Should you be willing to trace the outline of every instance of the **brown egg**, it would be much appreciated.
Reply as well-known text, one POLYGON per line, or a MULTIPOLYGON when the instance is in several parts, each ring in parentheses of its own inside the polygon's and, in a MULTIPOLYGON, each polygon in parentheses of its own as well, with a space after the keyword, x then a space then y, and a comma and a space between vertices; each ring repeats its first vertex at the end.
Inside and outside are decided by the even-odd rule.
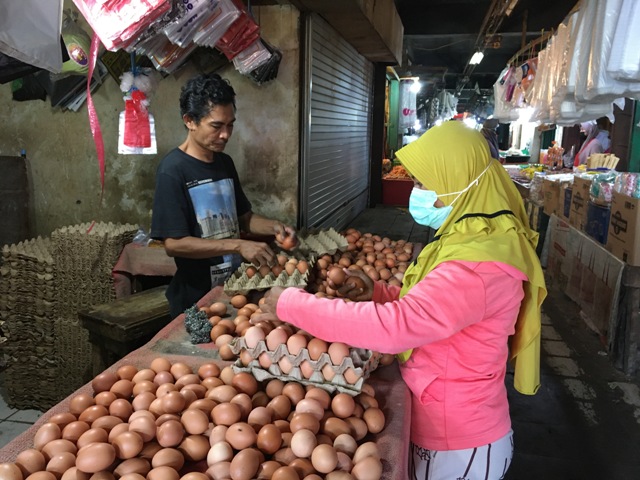
POLYGON ((316 416, 311 413, 299 413, 295 412, 290 421, 290 429, 292 433, 296 433, 299 430, 304 429, 309 430, 316 434, 320 431, 320 420, 316 416))
POLYGON ((212 409, 216 406, 216 402, 214 400, 207 398, 204 398, 196 400, 189 405, 188 409, 196 409, 201 410, 209 416, 212 409))
POLYGON ((225 435, 225 439, 234 449, 241 450, 254 445, 257 439, 257 435, 255 431, 248 423, 238 422, 228 427, 228 429, 225 435))
POLYGON ((44 457, 47 462, 56 455, 63 453, 71 453, 75 456, 78 449, 75 443, 68 440, 62 439, 57 439, 59 440, 54 440, 46 444, 42 449, 42 453, 44 457))
POLYGON ((14 463, 0 463, 0 478, 4 480, 23 480, 22 470, 14 463))
POLYGON ((173 420, 169 420, 158 427, 157 430, 156 435, 158 443, 163 447, 174 447, 178 445, 182 442, 184 435, 184 430, 182 425, 179 421, 173 420))
POLYGON ((320 403, 315 399, 309 398, 305 398, 300 400, 296 406, 295 411, 298 413, 310 413, 320 420, 322 420, 324 416, 324 409, 320 403))
POLYGON ((135 432, 140 435, 144 442, 147 442, 153 439, 156 435, 157 427, 154 419, 150 418, 147 416, 141 416, 134 419, 130 420, 129 427, 129 431, 135 432))
POLYGON ((141 381, 153 381, 154 378, 157 372, 149 368, 146 369, 142 369, 137 372, 134 376, 132 380, 133 383, 137 383, 141 381))
POLYGON ((153 381, 152 382, 155 386, 159 386, 165 384, 171 384, 175 382, 175 378, 174 377, 171 373, 170 371, 160 371, 153 377, 153 381))
POLYGON ((267 409, 271 411, 272 419, 286 419, 291 411, 291 401, 286 395, 282 394, 277 396, 270 400, 267 405, 267 409))
POLYGON ((209 439, 203 435, 190 435, 185 437, 178 447, 178 449, 184 456, 186 461, 197 462, 205 459, 210 448, 209 439))
POLYGON ((114 393, 118 398, 123 398, 128 400, 131 396, 133 392, 133 388, 134 384, 132 380, 120 379, 111 387, 110 391, 114 393))
POLYGON ((53 473, 44 471, 40 471, 42 472, 36 472, 32 474, 24 480, 57 480, 57 478, 53 473))
POLYGON ((240 407, 236 404, 228 402, 218 404, 214 407, 211 413, 211 417, 215 425, 224 425, 229 426, 241 420, 242 414, 240 407))
POLYGON ((106 469, 116 460, 116 452, 114 447, 107 443, 92 443, 87 445, 79 450, 76 459, 76 467, 83 472, 88 473, 95 473, 106 469))
POLYGON ((214 363, 206 363, 201 365, 198 369, 198 375, 203 379, 209 377, 218 377, 220 373, 220 367, 214 363))
POLYGON ((329 409, 332 400, 330 395, 328 391, 324 390, 323 388, 315 387, 310 387, 305 394, 305 398, 309 399, 313 399, 317 401, 322 407, 325 410, 329 409))
POLYGON ((312 338, 308 343, 307 347, 311 360, 319 360, 322 354, 328 352, 328 346, 325 341, 318 338, 312 338))
POLYGON ((109 391, 112 386, 119 380, 119 378, 116 373, 109 371, 105 371, 94 378, 91 383, 93 389, 95 394, 105 391, 109 391))
POLYGON ((96 404, 101 405, 108 407, 116 398, 115 394, 109 391, 105 391, 103 392, 98 393, 100 394, 95 395, 94 399, 96 404))
POLYGON ((104 443, 108 443, 108 435, 107 431, 101 428, 91 428, 82 434, 79 438, 76 443, 79 449, 92 443, 97 443, 95 442, 104 443))
MULTIPOLYGON (((157 393, 158 384, 148 380, 144 380, 133 384, 132 395, 136 397, 143 393, 157 393)), ((113 394, 115 396, 112 392, 108 392, 113 394)))
POLYGON ((339 418, 331 416, 327 418, 321 426, 321 430, 324 434, 328 435, 331 440, 332 445, 336 437, 342 434, 351 434, 351 428, 349 424, 345 421, 339 418))
POLYGON ((342 266, 333 266, 327 270, 327 277, 336 285, 341 285, 344 283, 346 276, 342 266))
POLYGON ((294 468, 289 466, 284 466, 277 469, 272 475, 271 480, 301 480, 298 474, 294 468))
POLYGON ((129 424, 127 423, 122 423, 115 426, 109 431, 108 436, 108 442, 111 443, 116 437, 122 433, 129 431, 129 424))
POLYGON ((33 439, 34 446, 37 450, 41 450, 45 445, 51 441, 56 440, 61 438, 61 432, 60 428, 57 424, 51 423, 45 423, 38 429, 34 436, 34 441, 33 439))
POLYGON ((335 469, 338 461, 336 452, 332 446, 324 444, 321 444, 314 448, 311 457, 311 462, 316 470, 321 473, 329 473, 335 469))
POLYGON ((158 451, 153 457, 151 461, 152 468, 157 468, 163 466, 171 467, 176 470, 180 470, 184 466, 185 460, 184 456, 179 450, 172 448, 165 448, 158 451))
POLYGON ((306 458, 299 458, 292 461, 289 465, 291 467, 296 471, 301 479, 306 479, 310 475, 315 474, 315 470, 310 460, 306 458))
POLYGON ((328 349, 328 353, 331 359, 333 365, 340 366, 345 358, 349 357, 350 351, 349 347, 345 344, 340 342, 334 342, 329 345, 328 349))
POLYGON ((271 423, 271 411, 264 407, 260 406, 252 409, 247 418, 247 423, 253 427, 257 432, 265 425, 271 423))
POLYGON ((259 406, 266 406, 270 400, 266 393, 262 391, 258 391, 255 395, 252 396, 252 404, 254 408, 258 407, 259 406))
POLYGON ((95 419, 91 424, 91 428, 101 428, 109 432, 110 432, 113 427, 119 424, 123 423, 122 419, 111 415, 105 415, 95 419))
POLYGON ((127 421, 133 412, 133 407, 129 401, 124 399, 115 399, 109 406, 109 414, 113 416, 117 417, 123 420, 123 421, 127 421))
POLYGON ((207 397, 219 403, 225 402, 229 402, 238 392, 232 385, 226 384, 227 385, 222 385, 213 388, 207 393, 207 397))
POLYGON ((145 443, 143 449, 138 456, 141 458, 151 461, 153 457, 156 453, 163 448, 154 440, 145 443))
POLYGON ((91 395, 85 394, 78 394, 70 400, 69 408, 69 412, 77 416, 81 414, 87 408, 95 404, 95 400, 91 395))
POLYGON ((230 475, 233 480, 251 480, 256 474, 261 463, 264 459, 263 455, 257 450, 253 448, 249 448, 243 450, 236 454, 231 462, 230 469, 230 475))
POLYGON ((282 444, 282 434, 276 426, 272 424, 266 424, 259 430, 256 441, 258 449, 267 454, 272 454, 279 450, 282 444))
POLYGON ((366 442, 358 446, 352 458, 354 465, 358 463, 363 459, 367 457, 372 456, 378 459, 380 458, 379 451, 376 442, 366 442))
POLYGON ((301 429, 294 433, 291 442, 291 449, 296 456, 300 458, 309 458, 317 445, 317 441, 315 433, 309 430, 301 429))
POLYGON ((75 466, 67 470, 62 476, 60 480, 90 480, 91 474, 79 471, 75 466))
POLYGON ((124 365, 120 367, 119 367, 116 372, 117 377, 120 379, 132 380, 135 375, 138 371, 138 370, 135 366, 131 365, 124 365))
POLYGON ((343 419, 352 416, 355 408, 355 402, 354 397, 346 393, 341 392, 335 395, 331 401, 331 409, 336 416, 343 419))
POLYGON ((346 454, 352 458, 358 446, 354 437, 349 434, 340 434, 334 439, 333 446, 336 451, 340 453, 341 452, 346 454))
POLYGON ((125 460, 132 458, 139 454, 142 450, 144 442, 140 435, 139 436, 136 432, 128 431, 116 436, 111 443, 115 449, 117 458, 125 460))
POLYGON ((77 420, 76 416, 69 412, 62 413, 56 414, 49 418, 48 423, 54 423, 58 425, 61 430, 67 425, 72 422, 77 420))
POLYGON ((145 476, 151 470, 151 466, 149 461, 145 459, 141 458, 131 458, 120 463, 114 470, 114 475, 119 478, 125 475, 134 473, 145 476))
POLYGON ((292 405, 297 406, 297 403, 305 397, 305 390, 303 386, 299 383, 295 382, 290 382, 283 386, 282 394, 288 397, 292 405))
POLYGON ((210 445, 212 446, 219 442, 227 441, 225 440, 226 436, 226 433, 229 427, 220 425, 214 427, 210 430, 209 435, 210 445))
POLYGON ((352 476, 357 480, 379 480, 382 475, 382 465, 380 460, 373 456, 368 456, 355 463, 351 471, 352 476))
POLYGON ((120 477, 120 480, 146 480, 144 476, 138 473, 129 473, 120 477))
POLYGON ((290 447, 284 447, 284 446, 272 456, 272 460, 279 462, 283 465, 287 465, 291 462, 297 458, 290 447))
POLYGON ((185 407, 186 401, 183 395, 178 391, 169 392, 161 398, 162 403, 161 403, 163 410, 167 413, 177 413, 182 411, 185 407))
POLYGON ((224 316, 227 312, 227 306, 225 303, 221 302, 215 302, 209 307, 209 311, 211 315, 213 315, 224 316))
POLYGON ((200 384, 200 378, 196 373, 186 374, 181 376, 180 378, 176 380, 175 385, 179 391, 181 389, 185 386, 191 384, 200 384))
POLYGON ((238 309, 244 307, 248 302, 247 297, 243 295, 239 294, 234 296, 233 296, 230 301, 231 305, 236 308, 238 309))
POLYGON ((69 469, 75 466, 76 457, 74 453, 68 452, 62 452, 54 455, 48 462, 46 467, 46 471, 53 473, 59 478, 69 469))
POLYGON ((272 330, 266 337, 265 342, 266 340, 267 349, 270 351, 275 351, 281 345, 287 343, 289 336, 288 332, 284 329, 278 327, 272 330))
POLYGON ((39 451, 35 449, 27 449, 20 452, 16 458, 15 464, 19 467, 22 473, 25 478, 32 473, 39 471, 44 470, 46 465, 46 461, 43 454, 39 451))
POLYGON ((368 433, 368 428, 365 421, 360 418, 354 416, 348 418, 344 420, 349 426, 350 430, 350 434, 358 441, 362 440, 368 433))
POLYGON ((176 470, 170 467, 166 466, 162 466, 160 467, 154 468, 148 472, 147 477, 146 475, 147 480, 179 480, 180 476, 176 470))
POLYGON ((357 374, 353 368, 349 367, 344 371, 343 376, 344 378, 349 384, 354 385, 360 380, 361 376, 362 375, 357 374))
POLYGON ((365 410, 363 416, 363 420, 366 422, 369 432, 376 434, 383 430, 385 426, 385 417, 383 412, 378 408, 372 407, 365 410))
POLYGON ((75 443, 81 435, 90 429, 90 425, 86 422, 82 421, 74 421, 65 426, 61 434, 61 438, 68 440, 75 443))
POLYGON ((244 338, 247 348, 252 349, 256 347, 259 342, 265 340, 265 333, 263 329, 257 326, 251 326, 245 333, 244 338))
MULTIPOLYGON (((208 389, 204 386, 201 384, 188 384, 190 385, 186 385, 179 391, 184 395, 186 390, 192 391, 194 394, 196 398, 194 399, 199 399, 204 398, 205 395, 208 389)), ((189 404, 191 403, 190 401, 189 404)))
POLYGON ((292 335, 287 339, 286 343, 289 354, 295 357, 299 354, 301 350, 307 347, 308 342, 306 337, 301 334, 297 333, 292 335))
POLYGON ((189 472, 181 477, 181 480, 210 480, 210 477, 204 473, 196 472, 189 472))
POLYGON ((186 432, 190 434, 203 434, 209 427, 209 417, 203 411, 196 409, 187 409, 181 414, 180 420, 186 432))
POLYGON ((270 480, 272 477, 274 472, 283 466, 279 463, 273 460, 269 460, 264 462, 260 465, 256 474, 256 479, 261 480, 270 480))

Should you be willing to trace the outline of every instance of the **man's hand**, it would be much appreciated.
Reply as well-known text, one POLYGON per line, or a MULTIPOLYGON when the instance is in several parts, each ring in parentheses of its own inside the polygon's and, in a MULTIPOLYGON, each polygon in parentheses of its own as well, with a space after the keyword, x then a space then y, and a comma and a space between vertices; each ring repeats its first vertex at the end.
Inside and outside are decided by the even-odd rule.
POLYGON ((285 224, 277 223, 274 226, 275 237, 276 243, 286 250, 290 250, 295 247, 298 243, 296 236, 296 231, 291 227, 285 224))
POLYGON ((240 244, 239 253, 244 259, 259 267, 263 265, 272 266, 274 263, 276 258, 274 253, 266 243, 243 240, 240 244))

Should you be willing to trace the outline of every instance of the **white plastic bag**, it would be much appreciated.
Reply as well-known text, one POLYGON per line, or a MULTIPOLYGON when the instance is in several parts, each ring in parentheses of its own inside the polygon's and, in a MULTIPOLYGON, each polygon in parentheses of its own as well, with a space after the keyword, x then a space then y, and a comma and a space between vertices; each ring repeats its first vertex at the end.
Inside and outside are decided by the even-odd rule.
POLYGON ((30 65, 45 69, 54 73, 60 73, 62 69, 62 61, 61 32, 63 4, 62 0, 2 0, 2 5, 0 19, 0 51, 7 55, 30 65))
POLYGON ((608 60, 607 70, 616 80, 629 82, 640 81, 640 38, 637 33, 640 22, 640 3, 636 0, 623 0, 612 41, 611 53, 608 60))

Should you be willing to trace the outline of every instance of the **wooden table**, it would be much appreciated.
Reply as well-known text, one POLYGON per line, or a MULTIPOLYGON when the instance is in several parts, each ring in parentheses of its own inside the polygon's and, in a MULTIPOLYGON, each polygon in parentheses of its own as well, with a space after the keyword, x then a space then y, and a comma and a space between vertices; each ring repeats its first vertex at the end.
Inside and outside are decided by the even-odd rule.
POLYGON ((146 246, 130 243, 124 247, 118 260, 113 269, 114 287, 116 291, 116 298, 121 298, 131 294, 137 291, 136 280, 142 277, 152 277, 165 278, 172 277, 176 271, 176 267, 174 259, 168 256, 162 246, 146 246))
MULTIPOLYGON (((391 366, 377 368, 367 380, 375 389, 377 398, 386 418, 385 430, 376 435, 372 435, 370 439, 377 442, 382 457, 383 469, 382 478, 386 480, 407 480, 408 449, 410 434, 411 400, 410 391, 402 379, 396 361, 391 366)), ((213 343, 193 345, 184 327, 184 313, 174 319, 143 346, 131 352, 106 370, 114 372, 122 365, 133 365, 139 368, 147 368, 153 359, 160 356, 167 358, 173 363, 182 361, 196 370, 202 363, 215 362, 222 367, 231 364, 220 359, 217 349, 213 343)), ((32 427, 0 450, 0 462, 13 462, 19 452, 32 447, 34 434, 54 414, 68 411, 71 399, 80 393, 93 394, 91 386, 89 382, 45 413, 32 427)), ((223 292, 222 287, 216 287, 198 302, 198 306, 208 305, 216 301, 229 302, 229 298, 223 292)))

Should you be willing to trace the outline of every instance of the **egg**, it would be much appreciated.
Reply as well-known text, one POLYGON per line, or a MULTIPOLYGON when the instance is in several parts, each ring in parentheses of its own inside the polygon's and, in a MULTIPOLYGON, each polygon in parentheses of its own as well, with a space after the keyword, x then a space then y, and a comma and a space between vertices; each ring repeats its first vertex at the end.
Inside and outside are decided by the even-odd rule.
POLYGON ((197 372, 201 379, 209 377, 218 377, 220 373, 220 367, 214 363, 206 363, 201 365, 200 365, 197 372))
POLYGON ((162 466, 160 467, 154 468, 148 472, 146 476, 147 480, 179 480, 180 476, 176 470, 170 467, 166 466, 162 466))
POLYGON ((259 342, 265 340, 265 333, 263 329, 257 326, 251 326, 245 333, 244 338, 247 348, 252 349, 256 347, 259 342))
POLYGON ((133 407, 129 401, 124 399, 115 399, 109 406, 109 414, 113 416, 117 417, 124 421, 127 421, 133 412, 133 407))
POLYGON ((76 467, 83 472, 88 473, 95 473, 106 469, 116 460, 116 451, 114 447, 107 443, 100 443, 96 442, 87 445, 79 450, 76 459, 76 467))
POLYGON ((239 405, 228 402, 218 404, 214 407, 211 413, 211 417, 215 425, 224 425, 229 426, 241 420, 242 414, 239 405))
POLYGON ((53 473, 44 471, 40 471, 42 472, 36 472, 32 474, 26 479, 24 480, 57 480, 57 478, 53 473))
POLYGON ((114 393, 118 398, 123 398, 128 400, 131 396, 133 392, 133 388, 134 384, 132 380, 120 379, 111 387, 110 391, 114 393))
POLYGON ((187 409, 181 414, 180 420, 186 432, 190 434, 203 434, 209 427, 209 417, 203 411, 196 409, 187 409))
POLYGON ((238 309, 244 307, 248 302, 247 298, 245 295, 237 294, 239 295, 235 295, 231 298, 230 302, 232 306, 238 309))
POLYGON ((184 456, 186 461, 197 462, 205 459, 210 448, 209 439, 203 435, 190 435, 185 437, 178 447, 178 449, 184 456))
POLYGON ((300 371, 302 375, 305 379, 310 379, 315 372, 315 370, 311 363, 307 360, 303 360, 299 365, 300 371))
POLYGON ((318 420, 322 420, 324 416, 324 409, 320 403, 316 399, 305 398, 300 400, 296 406, 295 411, 298 413, 309 413, 315 416, 318 420))
POLYGON ((94 378, 91 383, 95 395, 96 394, 105 391, 109 391, 114 384, 120 379, 115 372, 105 371, 94 378))
POLYGON ((16 458, 15 463, 19 468, 25 478, 32 473, 43 470, 45 469, 46 463, 44 456, 41 452, 35 449, 27 449, 20 452, 16 458))
POLYGON ((360 418, 353 416, 355 417, 350 417, 344 420, 349 426, 350 430, 350 434, 358 441, 362 440, 368 433, 368 429, 365 421, 360 418))
POLYGON ((209 437, 210 445, 212 446, 221 441, 225 441, 226 435, 228 428, 227 426, 220 425, 212 428, 209 433, 209 437))
POLYGON ((134 383, 137 383, 141 381, 153 381, 154 377, 156 376, 157 372, 149 368, 145 368, 147 369, 142 369, 140 370, 136 373, 131 381, 134 383))
POLYGON ((269 460, 264 462, 260 465, 256 474, 256 479, 261 480, 268 480, 272 478, 274 472, 282 466, 281 464, 273 460, 269 460))
POLYGON ((305 429, 309 430, 316 434, 320 431, 320 421, 317 417, 310 413, 294 413, 290 421, 290 429, 292 433, 296 433, 298 430, 305 429))
POLYGON ((308 343, 307 347, 309 354, 310 358, 315 361, 319 360, 322 354, 328 352, 328 345, 325 341, 318 338, 312 338, 308 343))
POLYGON ((111 443, 115 449, 117 458, 125 460, 132 458, 139 454, 142 450, 144 442, 140 435, 139 436, 136 432, 128 431, 122 433, 116 437, 114 439, 111 443))
POLYGON ((337 437, 342 434, 351 434, 351 428, 349 424, 345 421, 339 418, 331 416, 327 418, 321 426, 322 432, 327 435, 331 440, 331 445, 337 437))
POLYGON ((300 458, 309 458, 317 445, 317 441, 315 433, 309 430, 301 429, 294 433, 291 442, 291 449, 296 456, 300 458))
POLYGON ((247 422, 258 432, 264 425, 271 423, 271 412, 266 407, 262 406, 258 406, 253 408, 249 413, 247 418, 247 422))
POLYGON ((164 466, 170 467, 176 470, 180 470, 184 466, 185 460, 184 456, 179 450, 172 448, 165 448, 157 451, 152 457, 151 464, 153 468, 164 466))
POLYGON ((288 397, 292 405, 296 406, 299 401, 305 398, 305 390, 303 386, 299 383, 295 382, 289 382, 282 388, 282 394, 288 397))
POLYGON ((357 480, 379 480, 382 475, 382 465, 380 460, 373 456, 369 456, 357 462, 353 467, 351 471, 352 476, 357 480))
POLYGON ((251 480, 257 472, 261 462, 265 459, 262 454, 256 449, 252 448, 248 448, 241 451, 236 454, 231 462, 230 469, 230 475, 233 480, 251 480))
POLYGON ((311 461, 314 468, 321 473, 328 473, 332 471, 336 468, 338 462, 337 453, 331 445, 321 444, 314 448, 311 457, 311 461))
POLYGON ((207 393, 207 397, 219 403, 228 402, 238 393, 236 389, 232 386, 228 384, 224 384, 213 388, 207 393))
POLYGON ((332 400, 330 395, 328 391, 324 390, 323 388, 315 387, 310 387, 305 394, 305 398, 312 399, 316 400, 322 407, 325 410, 329 409, 332 400))
POLYGON ((120 477, 120 480, 146 480, 145 476, 142 475, 138 473, 129 473, 120 477))
POLYGON ((171 391, 166 394, 161 398, 161 402, 162 408, 166 413, 176 413, 180 412, 185 408, 186 402, 184 396, 178 391, 171 391))
POLYGON ((209 477, 214 480, 228 480, 231 478, 230 473, 230 466, 231 462, 229 461, 227 462, 219 462, 209 467, 206 472, 209 477))
POLYGON ((47 462, 52 458, 57 455, 63 453, 71 453, 75 455, 78 449, 76 446, 76 444, 68 440, 62 439, 57 439, 59 440, 54 440, 46 444, 42 449, 42 453, 44 457, 47 462))
POLYGON ((92 443, 100 442, 103 443, 107 443, 109 440, 107 431, 101 428, 91 428, 82 434, 77 441, 76 444, 79 449, 92 443))
POLYGON ((286 419, 291 411, 291 402, 287 396, 282 394, 271 399, 267 405, 267 409, 271 411, 272 419, 286 419))
POLYGON ((57 477, 61 477, 67 470, 75 466, 76 457, 73 453, 69 452, 63 452, 53 455, 47 464, 46 471, 53 473, 57 477))
POLYGON ((114 475, 118 478, 128 474, 137 474, 145 476, 151 470, 151 466, 149 461, 145 459, 141 458, 132 458, 124 461, 117 466, 114 470, 114 475))
POLYGON ((61 438, 74 442, 76 442, 81 435, 91 428, 88 423, 83 421, 74 421, 65 426, 61 433, 61 438))
POLYGON ((71 399, 69 405, 69 412, 77 416, 81 414, 87 408, 95 404, 95 400, 91 395, 85 394, 78 394, 71 399))
POLYGON ((239 372, 235 374, 232 380, 232 386, 235 387, 238 392, 245 393, 251 396, 255 394, 258 389, 258 385, 257 381, 253 375, 247 372, 239 372))
POLYGON ((147 442, 153 439, 156 435, 157 427, 154 419, 147 416, 141 416, 129 421, 129 431, 135 432, 140 435, 144 442, 147 442))
POLYGON ((352 458, 354 465, 358 463, 363 459, 369 456, 372 456, 379 459, 380 457, 379 451, 376 442, 366 442, 358 446, 352 458))
POLYGON ((346 276, 342 266, 333 266, 327 270, 327 278, 333 282, 336 286, 340 286, 344 283, 346 276))
POLYGON ((22 470, 14 463, 0 463, 0 478, 4 480, 23 480, 22 470))
POLYGON ((267 454, 272 454, 279 450, 282 444, 282 434, 276 426, 272 424, 265 424, 258 432, 256 443, 258 448, 263 452, 267 454))
POLYGON ((299 354, 302 349, 306 348, 308 343, 306 337, 301 334, 297 333, 290 336, 286 341, 287 349, 290 355, 295 356, 299 354))
POLYGON ((208 466, 211 466, 217 463, 225 461, 231 461, 234 455, 232 447, 225 441, 221 441, 211 446, 207 454, 206 458, 208 466))
POLYGON ((377 408, 379 407, 378 401, 372 396, 366 393, 360 393, 356 398, 357 401, 363 408, 365 410, 372 407, 377 408))
POLYGON ((77 420, 77 417, 73 414, 69 412, 62 413, 56 414, 49 418, 48 423, 54 423, 58 425, 61 430, 67 425, 72 422, 77 420))
POLYGON ((328 349, 328 353, 330 357, 331 361, 333 365, 340 366, 345 358, 349 357, 350 351, 349 347, 345 344, 340 342, 334 342, 329 345, 328 349))
POLYGON ((271 480, 301 480, 298 474, 294 468, 289 466, 284 466, 277 469, 272 475, 271 480))
POLYGON ((335 395, 331 401, 331 409, 336 416, 343 419, 349 417, 353 414, 355 407, 355 402, 354 398, 350 395, 342 392, 335 395))
POLYGON ((94 399, 96 404, 105 406, 107 407, 117 398, 113 392, 107 391, 105 391, 95 395, 94 399))
POLYGON ((225 435, 225 439, 234 449, 241 450, 254 445, 257 439, 257 435, 255 431, 248 423, 238 422, 228 427, 225 435))
POLYGON ((196 472, 189 472, 181 477, 181 480, 210 480, 210 477, 204 473, 196 472))
POLYGON ((60 428, 57 424, 51 423, 45 423, 38 429, 34 436, 34 441, 33 439, 34 446, 37 450, 41 450, 48 442, 62 438, 61 437, 61 432, 60 428))
POLYGON ((225 303, 221 302, 215 302, 209 307, 209 311, 211 315, 213 315, 224 316, 227 312, 227 306, 225 303))
POLYGON ((131 365, 123 365, 117 369, 116 374, 119 379, 123 379, 132 380, 135 375, 138 371, 138 370, 135 366, 131 365))
POLYGON ((156 435, 158 443, 163 447, 174 447, 180 444, 184 436, 184 430, 182 424, 176 420, 169 420, 158 427, 157 430, 156 435))
POLYGON ((75 466, 67 470, 62 476, 60 480, 90 480, 91 474, 79 471, 75 466))
POLYGON ((116 437, 122 433, 129 431, 129 424, 125 423, 121 423, 113 427, 109 433, 108 434, 108 442, 111 443, 116 437))
POLYGON ((385 418, 384 414, 381 409, 372 407, 365 410, 363 414, 363 419, 366 423, 369 431, 370 432, 375 434, 380 432, 384 429, 385 425, 385 418))

